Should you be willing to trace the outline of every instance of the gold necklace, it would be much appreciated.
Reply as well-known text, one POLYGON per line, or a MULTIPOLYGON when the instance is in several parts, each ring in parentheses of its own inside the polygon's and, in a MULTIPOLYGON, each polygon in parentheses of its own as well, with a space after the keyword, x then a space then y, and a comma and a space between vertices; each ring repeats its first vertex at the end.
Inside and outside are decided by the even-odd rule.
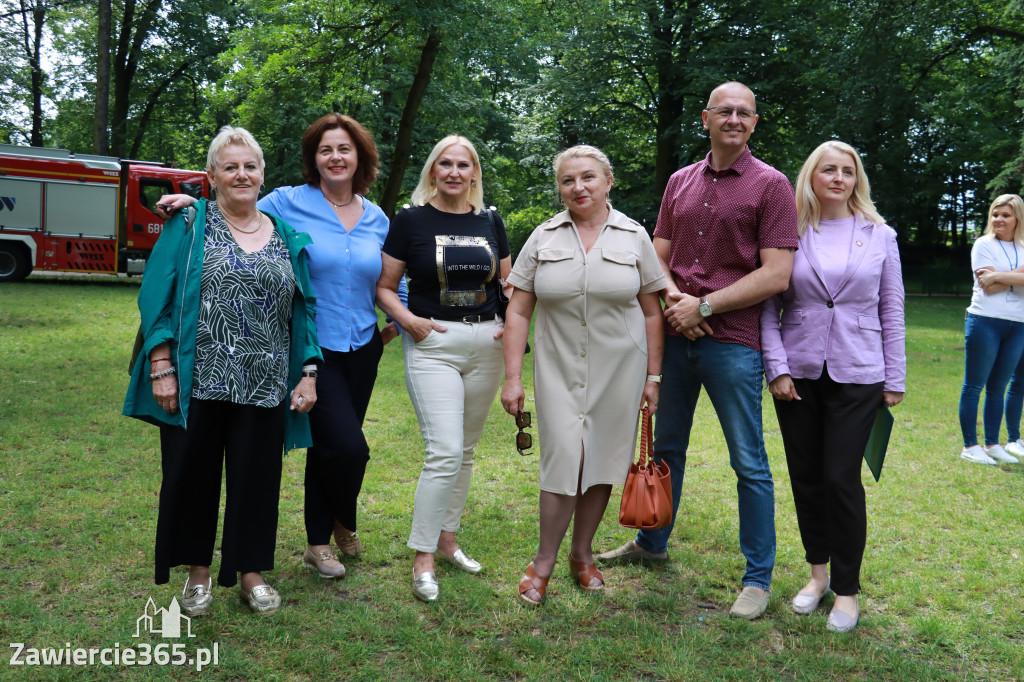
POLYGON ((253 234, 261 229, 263 221, 263 213, 258 211, 259 217, 259 221, 256 227, 251 230, 244 230, 240 228, 231 221, 223 211, 221 211, 222 215, 229 226, 241 233, 246 234, 253 234))
POLYGON ((324 193, 323 193, 326 200, 336 208, 342 208, 347 206, 351 204, 354 200, 356 195, 354 192, 348 201, 344 203, 340 203, 335 202, 329 197, 324 193))

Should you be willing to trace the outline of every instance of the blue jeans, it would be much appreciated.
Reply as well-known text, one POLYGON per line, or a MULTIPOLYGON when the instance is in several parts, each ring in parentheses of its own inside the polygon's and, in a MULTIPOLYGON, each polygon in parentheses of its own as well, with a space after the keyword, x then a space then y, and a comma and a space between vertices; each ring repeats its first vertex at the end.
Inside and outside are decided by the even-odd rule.
POLYGON ((1006 396, 1005 408, 1008 442, 1013 442, 1020 439, 1020 426, 1022 415, 1024 411, 1024 352, 1013 373, 1006 396))
POLYGON ((965 376, 959 404, 959 419, 965 447, 977 445, 977 416, 981 390, 985 387, 986 395, 983 416, 985 443, 989 445, 998 444, 1004 405, 1004 393, 1011 376, 1018 364, 1024 351, 1024 323, 968 313, 965 325, 965 376))
POLYGON ((774 486, 764 445, 761 408, 763 367, 761 353, 740 344, 721 343, 707 337, 691 341, 682 336, 666 336, 663 366, 663 379, 655 428, 655 457, 668 463, 671 472, 673 492, 673 524, 663 529, 639 532, 636 543, 650 552, 665 552, 673 527, 680 498, 692 421, 702 385, 707 392, 721 423, 730 456, 730 463, 737 476, 740 547, 746 559, 746 571, 741 584, 769 590, 775 559, 774 486))

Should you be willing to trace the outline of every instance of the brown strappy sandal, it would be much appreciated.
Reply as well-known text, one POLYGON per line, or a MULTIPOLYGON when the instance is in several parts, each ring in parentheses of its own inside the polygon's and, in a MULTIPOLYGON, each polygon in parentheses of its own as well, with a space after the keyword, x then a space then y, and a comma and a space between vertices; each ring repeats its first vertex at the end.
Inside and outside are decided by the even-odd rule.
POLYGON ((518 591, 518 599, 523 603, 531 607, 537 607, 543 602, 550 577, 541 577, 536 574, 534 569, 532 561, 527 569, 526 573, 519 584, 518 591), (540 594, 540 600, 535 601, 527 597, 525 593, 532 589, 535 590, 540 594))
POLYGON ((579 587, 588 591, 594 591, 603 590, 605 586, 603 576, 601 572, 594 563, 586 564, 574 558, 570 550, 569 557, 570 571, 574 575, 579 587), (602 583, 597 586, 592 586, 591 584, 593 577, 597 577, 602 583))

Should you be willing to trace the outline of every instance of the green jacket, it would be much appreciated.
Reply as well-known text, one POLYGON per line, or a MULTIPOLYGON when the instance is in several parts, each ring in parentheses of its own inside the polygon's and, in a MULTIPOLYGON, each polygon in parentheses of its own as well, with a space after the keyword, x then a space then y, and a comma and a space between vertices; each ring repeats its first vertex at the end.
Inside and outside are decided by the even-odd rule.
MULTIPOLYGON (((147 264, 138 299, 144 344, 133 369, 122 413, 158 425, 186 426, 192 388, 201 280, 205 246, 206 200, 200 200, 195 207, 197 211, 193 227, 188 230, 182 211, 167 222, 147 264), (168 414, 154 399, 149 378, 150 354, 153 348, 169 341, 172 361, 177 370, 180 409, 174 414, 168 414)), ((293 299, 288 380, 289 394, 301 378, 302 366, 308 361, 323 362, 314 324, 315 299, 309 280, 305 249, 312 241, 308 234, 297 232, 281 219, 271 216, 276 229, 288 248, 298 287, 293 299)), ((308 415, 287 409, 285 428, 285 450, 308 447, 312 444, 308 415)))

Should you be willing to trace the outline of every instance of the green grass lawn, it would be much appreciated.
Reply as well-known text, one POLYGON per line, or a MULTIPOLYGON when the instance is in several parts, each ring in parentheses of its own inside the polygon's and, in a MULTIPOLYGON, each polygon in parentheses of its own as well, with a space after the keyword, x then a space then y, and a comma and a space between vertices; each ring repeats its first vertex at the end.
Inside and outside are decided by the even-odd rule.
MULTIPOLYGON (((279 680, 476 680, 649 680, 860 679, 1012 680, 1024 676, 1024 466, 985 467, 960 461, 956 408, 962 377, 964 299, 914 299, 908 304, 909 393, 895 412, 897 422, 880 484, 864 469, 870 520, 859 628, 849 636, 825 632, 827 605, 808 618, 794 615, 788 602, 807 579, 779 432, 767 391, 764 413, 766 443, 776 479, 778 551, 772 603, 765 617, 752 623, 727 617, 744 568, 738 546, 735 484, 716 417, 704 399, 696 418, 679 518, 666 565, 608 568, 604 594, 587 594, 573 587, 564 551, 542 608, 528 611, 515 600, 515 587, 535 549, 537 534, 537 457, 519 457, 514 448, 515 425, 496 401, 480 447, 460 542, 486 569, 476 577, 438 563, 441 597, 431 606, 416 601, 410 593, 412 552, 405 547, 423 446, 404 384, 400 345, 388 346, 365 429, 373 452, 360 504, 360 532, 365 550, 341 582, 322 581, 301 566, 303 452, 285 458, 276 570, 266 575, 284 596, 283 610, 271 617, 253 616, 234 591, 215 587, 213 613, 192 622, 194 639, 133 638, 148 597, 164 608, 184 583, 184 568, 172 572, 172 585, 153 586, 152 557, 160 479, 157 429, 119 415, 127 382, 126 366, 137 322, 137 280, 34 278, 0 287, 0 642, 39 648, 106 647, 185 642, 187 650, 218 645, 220 662, 202 673, 218 679, 279 680)), ((9 648, 0 676, 31 679, 196 678, 188 667, 12 667, 9 648)), ((616 523, 619 489, 595 542, 601 550, 632 537, 616 523)))

